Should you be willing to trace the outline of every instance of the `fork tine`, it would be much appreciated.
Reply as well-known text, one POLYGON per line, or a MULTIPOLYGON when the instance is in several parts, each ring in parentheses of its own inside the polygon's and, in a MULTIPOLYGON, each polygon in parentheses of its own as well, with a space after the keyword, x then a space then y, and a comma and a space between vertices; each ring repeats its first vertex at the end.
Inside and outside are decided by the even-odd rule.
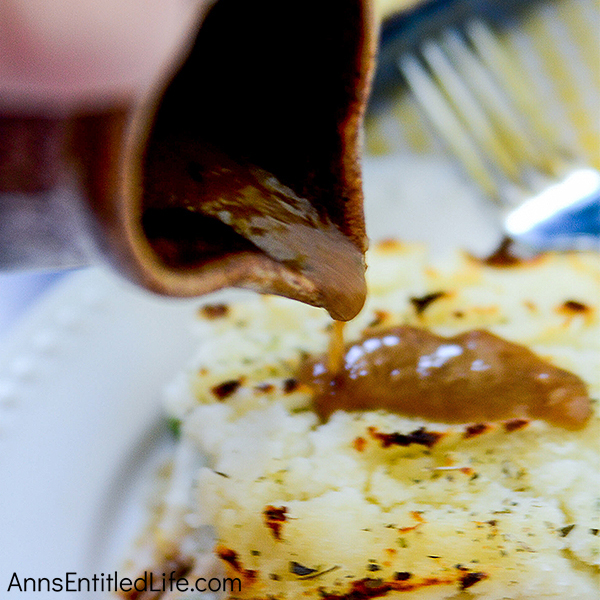
POLYGON ((473 20, 467 24, 466 29, 468 37, 487 69, 494 74, 511 100, 522 115, 527 115, 527 123, 532 132, 532 139, 538 140, 538 146, 543 143, 546 152, 556 155, 561 145, 559 133, 543 115, 543 111, 540 111, 540 96, 533 91, 533 87, 528 79, 524 74, 523 67, 515 58, 515 52, 511 55, 510 49, 503 45, 487 24, 480 20, 473 20))
POLYGON ((585 156, 596 158, 599 152, 598 141, 598 116, 597 97, 594 99, 594 87, 590 86, 591 74, 587 67, 581 50, 582 44, 579 38, 573 40, 563 20, 559 15, 554 4, 543 5, 530 23, 540 34, 533 36, 534 45, 545 63, 547 73, 551 75, 558 97, 566 108, 567 115, 575 133, 574 144, 578 151, 585 156), (553 44, 543 42, 552 38, 553 44))
POLYGON ((398 59, 398 66, 414 96, 432 124, 457 158, 460 160, 467 172, 489 197, 499 203, 501 202, 500 190, 480 156, 480 152, 471 137, 450 106, 440 90, 418 59, 413 54, 405 54, 398 59))
POLYGON ((445 93, 455 112, 484 152, 488 161, 500 169, 503 174, 515 183, 519 178, 519 168, 499 139, 490 120, 475 96, 465 82, 463 77, 458 73, 448 56, 439 44, 433 41, 423 44, 422 53, 427 64, 445 93))
POLYGON ((557 151, 588 163, 598 161, 597 142, 598 124, 594 123, 597 110, 597 92, 587 86, 587 75, 579 75, 587 71, 577 53, 579 40, 569 38, 559 16, 554 11, 550 3, 543 5, 518 27, 508 30, 504 36, 509 50, 523 68, 523 78, 529 85, 533 85, 538 96, 537 108, 527 113, 534 124, 539 125, 542 113, 552 120, 558 134, 557 151), (593 98, 591 107, 585 108, 585 97, 593 98))
POLYGON ((583 61, 589 71, 591 84, 595 90, 600 89, 600 54, 598 50, 598 31, 600 31, 600 18, 599 3, 594 0, 578 0, 580 1, 561 2, 557 3, 556 8, 560 19, 564 24, 569 33, 570 39, 576 39, 583 61))
POLYGON ((521 169, 533 166, 544 172, 553 173, 555 168, 550 157, 554 157, 556 153, 548 153, 547 149, 544 144, 535 143, 531 131, 527 128, 525 120, 512 103, 506 94, 500 87, 489 68, 483 63, 481 58, 466 43, 455 31, 448 31, 443 37, 444 42, 453 61, 461 75, 488 114, 500 143, 517 163, 521 169))

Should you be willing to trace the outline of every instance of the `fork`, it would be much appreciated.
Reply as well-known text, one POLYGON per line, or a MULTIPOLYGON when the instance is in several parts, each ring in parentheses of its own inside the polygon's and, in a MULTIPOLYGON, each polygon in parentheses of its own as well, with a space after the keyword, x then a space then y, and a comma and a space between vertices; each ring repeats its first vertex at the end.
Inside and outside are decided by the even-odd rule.
MULTIPOLYGON (((579 100, 574 93, 565 106, 580 123, 570 144, 560 137, 552 121, 562 117, 550 115, 527 73, 539 74, 540 53, 545 52, 543 43, 549 32, 563 64, 554 66, 556 79, 569 75, 570 65, 574 65, 574 71, 582 68, 581 52, 586 51, 584 40, 575 40, 569 34, 564 22, 568 16, 577 33, 581 32, 582 7, 584 3, 573 0, 566 9, 546 6, 536 7, 537 35, 527 37, 520 26, 511 30, 509 42, 494 26, 477 16, 434 32, 396 56, 396 64, 414 99, 434 131, 493 205, 507 236, 536 250, 598 248, 600 243, 600 172, 590 164, 596 151, 597 137, 589 132, 589 114, 572 106, 579 100)), ((593 31, 586 50, 595 37, 593 31)), ((586 57, 594 62, 593 52, 586 57)))

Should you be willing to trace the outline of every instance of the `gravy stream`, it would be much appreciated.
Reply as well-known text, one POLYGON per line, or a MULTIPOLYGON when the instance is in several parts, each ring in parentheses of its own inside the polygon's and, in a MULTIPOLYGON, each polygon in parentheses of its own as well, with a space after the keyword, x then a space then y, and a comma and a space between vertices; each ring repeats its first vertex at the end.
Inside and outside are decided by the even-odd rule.
POLYGON ((334 320, 331 327, 327 357, 328 370, 331 375, 335 376, 343 370, 344 366, 345 344, 344 346, 344 334, 345 322, 334 320))
POLYGON ((341 370, 332 372, 327 356, 309 358, 300 365, 298 380, 315 391, 315 410, 325 421, 335 410, 362 411, 383 409, 409 416, 451 423, 497 421, 516 418, 537 418, 571 430, 583 427, 591 415, 591 404, 584 382, 574 374, 545 362, 528 349, 481 330, 474 330, 447 338, 436 335, 426 330, 407 326, 397 326, 364 337, 344 347, 341 370))

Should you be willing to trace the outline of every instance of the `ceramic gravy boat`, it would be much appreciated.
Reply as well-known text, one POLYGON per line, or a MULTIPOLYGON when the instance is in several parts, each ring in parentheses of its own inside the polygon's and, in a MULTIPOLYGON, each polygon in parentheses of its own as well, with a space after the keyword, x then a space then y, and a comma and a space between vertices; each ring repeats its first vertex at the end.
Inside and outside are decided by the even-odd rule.
POLYGON ((99 112, 73 115, 60 119, 0 117, 0 136, 25 141, 0 151, 0 269, 72 266, 100 256, 131 281, 158 293, 176 296, 196 296, 230 286, 277 294, 326 308, 336 319, 352 319, 364 302, 364 253, 366 245, 362 203, 360 131, 374 65, 376 31, 371 2, 363 0, 305 0, 299 4, 268 0, 217 0, 201 15, 186 47, 139 102, 115 106, 99 112), (13 255, 17 237, 23 245, 40 248, 23 259, 13 255), (46 223, 46 238, 35 231, 40 222, 46 223))

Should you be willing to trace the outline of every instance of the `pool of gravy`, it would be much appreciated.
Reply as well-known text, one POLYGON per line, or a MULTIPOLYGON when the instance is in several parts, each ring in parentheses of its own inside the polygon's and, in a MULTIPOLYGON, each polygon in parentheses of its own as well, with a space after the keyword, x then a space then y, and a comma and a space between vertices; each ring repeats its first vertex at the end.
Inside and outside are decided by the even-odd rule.
POLYGON ((465 423, 499 421, 516 418, 542 419, 568 429, 582 428, 591 415, 591 402, 584 382, 574 374, 549 364, 523 346, 510 342, 484 330, 474 330, 451 337, 442 337, 426 330, 409 326, 396 326, 379 332, 366 334, 360 339, 344 346, 342 360, 332 361, 328 356, 310 357, 300 365, 298 379, 314 391, 315 410, 324 421, 336 410, 363 411, 383 409, 407 416, 424 418, 438 422, 465 423))

